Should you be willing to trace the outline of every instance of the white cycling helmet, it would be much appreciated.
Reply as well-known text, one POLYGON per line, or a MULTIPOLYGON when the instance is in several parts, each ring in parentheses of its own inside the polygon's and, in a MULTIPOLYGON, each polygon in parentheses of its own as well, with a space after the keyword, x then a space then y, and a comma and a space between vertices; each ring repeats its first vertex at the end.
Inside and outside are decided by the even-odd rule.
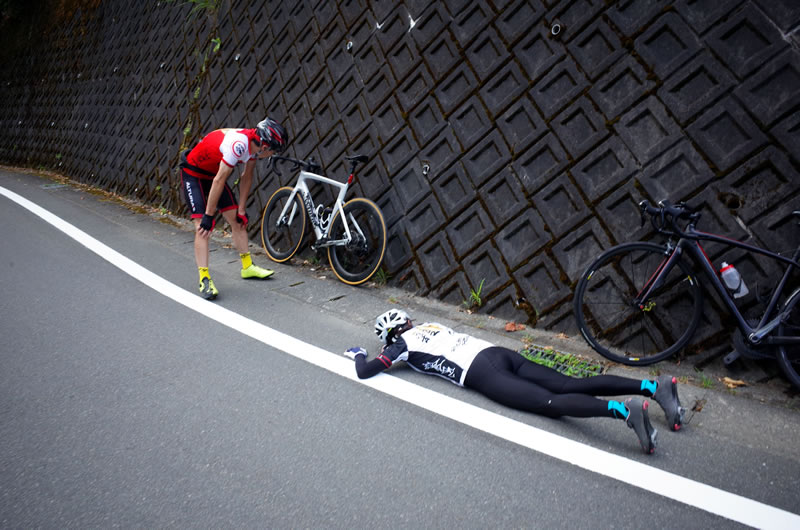
POLYGON ((405 311, 398 309, 391 309, 376 318, 375 328, 375 332, 383 343, 387 345, 395 342, 397 336, 407 329, 410 324, 411 320, 409 316, 405 311))

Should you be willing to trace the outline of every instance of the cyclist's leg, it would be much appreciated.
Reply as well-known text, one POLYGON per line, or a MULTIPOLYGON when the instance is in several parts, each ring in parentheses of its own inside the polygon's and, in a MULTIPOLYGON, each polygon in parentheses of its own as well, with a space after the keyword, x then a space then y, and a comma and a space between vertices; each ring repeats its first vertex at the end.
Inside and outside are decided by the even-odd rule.
POLYGON ((196 263, 199 268, 208 268, 208 237, 203 237, 198 234, 198 229, 206 207, 206 200, 210 187, 210 182, 190 175, 181 170, 183 196, 190 211, 190 216, 193 222, 195 231, 194 248, 196 263))
POLYGON ((523 378, 539 385, 556 394, 580 393, 595 396, 610 396, 637 395, 655 399, 664 411, 671 430, 680 430, 685 412, 678 398, 676 378, 669 376, 661 376, 656 379, 635 379, 611 375, 601 375, 584 378, 569 377, 551 368, 534 363, 510 350, 498 347, 495 355, 508 357, 507 362, 512 365, 514 373, 523 378))
POLYGON ((241 277, 247 279, 252 278, 263 279, 272 275, 273 271, 259 267, 253 264, 249 249, 249 238, 246 226, 239 223, 237 218, 238 206, 235 196, 230 188, 226 185, 220 197, 219 208, 222 215, 229 225, 231 229, 234 248, 238 251, 242 265, 241 277))
POLYGON ((206 199, 210 190, 211 181, 206 179, 198 179, 182 171, 182 187, 187 204, 189 208, 195 231, 194 244, 194 249, 196 264, 198 268, 200 295, 209 300, 213 300, 219 294, 210 275, 208 266, 209 258, 209 235, 201 236, 198 231, 206 206, 206 199))
POLYGON ((476 390, 493 400, 504 405, 553 418, 562 416, 581 417, 608 417, 625 420, 626 425, 634 431, 644 452, 650 454, 655 450, 657 433, 650 423, 647 409, 649 405, 638 398, 631 398, 624 402, 602 400, 585 394, 556 394, 510 371, 509 357, 504 355, 489 355, 485 349, 475 358, 468 371, 465 381, 465 386, 476 390))
POLYGON ((583 417, 609 417, 613 416, 609 411, 608 402, 583 394, 556 394, 537 384, 514 374, 504 358, 491 355, 485 350, 475 358, 469 369, 465 381, 465 386, 476 390, 493 400, 503 405, 553 418, 562 416, 583 417))
POLYGON ((579 393, 598 396, 640 395, 649 397, 651 394, 642 388, 642 381, 613 375, 600 375, 584 378, 571 377, 563 374, 554 369, 531 362, 522 357, 518 362, 518 368, 517 372, 520 377, 533 381, 555 393, 579 393))

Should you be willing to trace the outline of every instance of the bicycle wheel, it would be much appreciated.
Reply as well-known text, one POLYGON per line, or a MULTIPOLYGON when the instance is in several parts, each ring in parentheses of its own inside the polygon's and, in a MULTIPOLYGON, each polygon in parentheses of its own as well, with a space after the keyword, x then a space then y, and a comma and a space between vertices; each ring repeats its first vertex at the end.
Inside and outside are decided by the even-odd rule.
POLYGON ((261 223, 261 239, 265 251, 272 260, 278 262, 285 262, 293 256, 299 247, 305 232, 306 217, 303 205, 298 194, 294 193, 292 187, 281 187, 273 193, 264 210, 261 223), (285 215, 281 217, 282 212, 287 203, 291 203, 285 215))
MULTIPOLYGON (((800 388, 800 346, 796 345, 779 345, 777 352, 777 359, 780 366, 790 381, 795 387, 800 388)), ((778 335, 783 336, 796 337, 800 336, 800 307, 797 306, 800 301, 800 289, 791 294, 784 306, 784 310, 790 311, 787 317, 778 327, 778 335)))
POLYGON ((642 309, 633 301, 667 258, 665 247, 651 243, 637 242, 623 244, 608 250, 591 264, 578 283, 575 291, 574 308, 578 328, 588 343, 603 356, 613 361, 629 365, 649 365, 671 356, 688 342, 696 329, 701 317, 703 299, 701 290, 689 267, 679 259, 660 288, 645 301, 642 309))
MULTIPOLYGON (((351 285, 358 285, 372 277, 380 265, 384 254, 387 238, 385 223, 382 213, 375 203, 365 198, 356 198, 347 202, 343 207, 352 239, 348 245, 328 246, 328 258, 334 272, 341 281, 351 285)), ((345 239, 346 235, 341 213, 337 210, 332 221, 328 239, 334 240, 345 239)))

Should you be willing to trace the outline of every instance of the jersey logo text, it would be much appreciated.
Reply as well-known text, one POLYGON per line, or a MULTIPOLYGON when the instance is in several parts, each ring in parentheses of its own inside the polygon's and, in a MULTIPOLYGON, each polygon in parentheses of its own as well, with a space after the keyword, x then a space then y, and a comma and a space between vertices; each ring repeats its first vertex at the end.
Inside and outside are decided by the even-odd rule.
POLYGON ((455 367, 450 366, 448 367, 444 366, 445 359, 440 358, 440 359, 434 362, 426 362, 422 364, 424 371, 434 371, 452 379, 455 379, 455 367))

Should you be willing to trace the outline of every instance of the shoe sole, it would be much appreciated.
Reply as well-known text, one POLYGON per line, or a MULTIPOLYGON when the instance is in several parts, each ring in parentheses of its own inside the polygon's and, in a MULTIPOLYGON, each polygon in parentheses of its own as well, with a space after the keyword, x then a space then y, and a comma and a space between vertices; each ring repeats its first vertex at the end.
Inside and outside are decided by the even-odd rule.
MULTIPOLYGON (((641 411, 643 423, 648 443, 646 446, 642 438, 635 426, 630 426, 634 431, 639 439, 641 448, 645 454, 653 454, 657 445, 657 435, 658 431, 652 427, 647 411, 649 406, 649 401, 643 401, 641 407, 641 411)), ((635 413, 632 408, 629 413, 635 413)))
POLYGON ((267 274, 263 276, 242 276, 242 279, 266 279, 274 275, 274 271, 272 272, 267 274))
MULTIPOLYGON (((653 428, 651 423, 649 419, 649 414, 644 414, 644 418, 643 416, 646 431, 650 433, 649 438, 650 442, 649 449, 649 454, 653 454, 657 445, 657 430, 653 428)), ((649 406, 649 402, 645 401, 644 400, 642 408, 646 412, 649 406)))
POLYGON ((677 395, 677 378, 673 376, 670 382, 670 395, 678 405, 677 408, 677 413, 678 417, 676 423, 674 416, 671 418, 667 418, 671 431, 677 431, 681 429, 686 410, 684 407, 680 406, 680 402, 677 395))

